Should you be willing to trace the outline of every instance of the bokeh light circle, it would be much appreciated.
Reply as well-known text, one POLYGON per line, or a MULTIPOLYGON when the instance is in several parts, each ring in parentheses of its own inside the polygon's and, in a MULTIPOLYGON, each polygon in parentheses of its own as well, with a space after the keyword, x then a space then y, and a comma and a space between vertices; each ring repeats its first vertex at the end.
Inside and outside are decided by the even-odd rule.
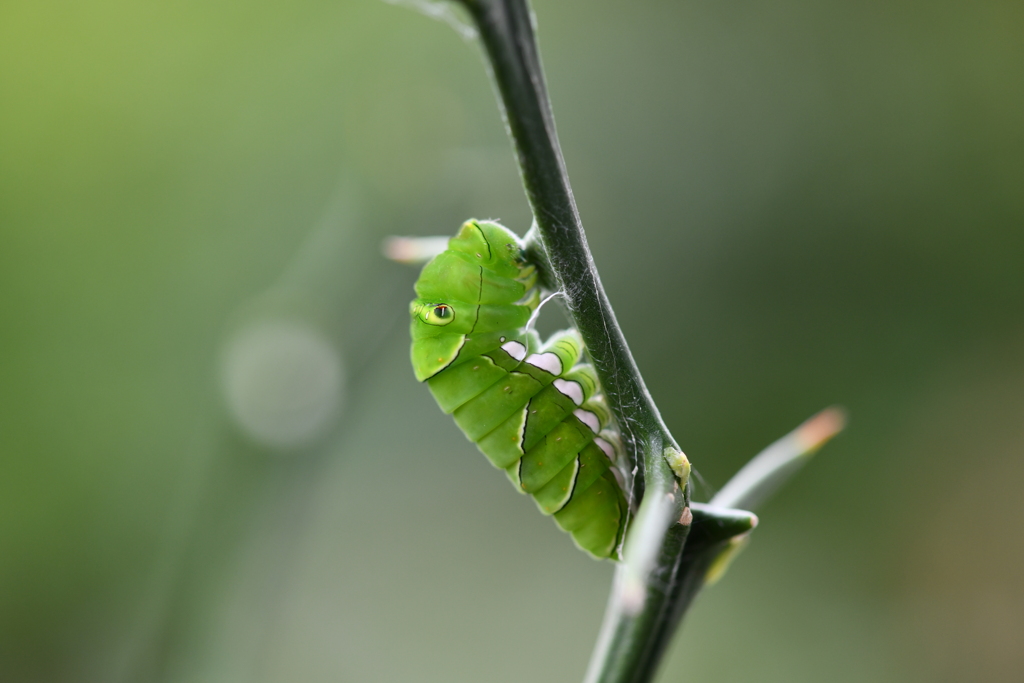
POLYGON ((238 330, 227 342, 222 362, 222 388, 229 413, 240 430, 259 444, 286 450, 309 445, 326 434, 343 408, 345 372, 339 352, 328 338, 313 326, 298 320, 273 319, 255 322, 238 330))

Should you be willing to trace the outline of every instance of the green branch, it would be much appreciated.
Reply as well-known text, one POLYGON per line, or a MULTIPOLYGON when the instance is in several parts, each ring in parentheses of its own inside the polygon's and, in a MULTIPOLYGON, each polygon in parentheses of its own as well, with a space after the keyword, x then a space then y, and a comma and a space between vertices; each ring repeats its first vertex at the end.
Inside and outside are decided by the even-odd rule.
MULTIPOLYGON (((693 527, 677 566, 672 587, 665 599, 666 616, 652 635, 647 666, 655 666, 685 613, 702 588, 719 580, 731 562, 748 541, 749 534, 759 521, 752 512, 733 508, 756 508, 790 478, 828 441, 845 427, 845 413, 834 407, 822 411, 806 421, 791 433, 767 447, 738 472, 707 505, 692 503, 693 527)), ((635 671, 632 679, 587 679, 592 681, 617 680, 648 681, 653 677, 654 669, 635 671)))
POLYGON ((462 0, 473 19, 488 58, 509 133, 513 141, 526 194, 533 211, 541 245, 548 259, 554 287, 564 292, 568 312, 584 340, 625 439, 631 462, 628 470, 637 465, 643 474, 634 487, 634 499, 639 501, 650 467, 663 469, 667 476, 671 474, 663 461, 647 463, 643 454, 666 447, 678 448, 664 424, 636 366, 598 276, 574 200, 557 137, 528 6, 525 0, 462 0))
MULTIPOLYGON (((705 583, 713 564, 758 523, 753 513, 710 505, 690 504, 688 478, 689 465, 663 421, 643 381, 598 276, 574 200, 556 133, 527 0, 456 0, 469 12, 484 48, 535 223, 527 238, 532 261, 539 264, 549 289, 563 292, 567 311, 582 336, 624 440, 628 464, 622 468, 631 478, 627 493, 637 513, 630 526, 601 631, 587 675, 587 683, 646 683, 652 679, 666 647, 693 598, 705 583)), ((388 245, 400 256, 417 251, 422 244, 398 241, 388 245)))
POLYGON ((647 390, 599 278, 576 207, 557 137, 538 51, 530 8, 525 0, 461 0, 471 16, 484 46, 508 130, 515 148, 524 187, 535 218, 532 240, 539 243, 550 286, 564 292, 567 311, 581 334, 622 433, 628 459, 626 474, 635 473, 629 489, 634 506, 639 502, 639 514, 631 524, 619 576, 613 589, 607 617, 591 668, 601 673, 594 680, 611 682, 634 680, 630 672, 655 669, 658 657, 648 646, 666 626, 670 598, 689 528, 689 490, 684 476, 682 488, 666 456, 686 462, 647 390))

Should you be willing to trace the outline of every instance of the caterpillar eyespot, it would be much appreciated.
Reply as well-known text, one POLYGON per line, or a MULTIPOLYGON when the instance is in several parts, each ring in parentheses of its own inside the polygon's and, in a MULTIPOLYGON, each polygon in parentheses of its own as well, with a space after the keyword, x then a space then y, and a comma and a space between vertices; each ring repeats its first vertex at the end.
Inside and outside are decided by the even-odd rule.
POLYGON ((628 506, 618 470, 620 440, 593 367, 581 362, 585 346, 575 329, 556 333, 544 344, 532 328, 531 317, 540 303, 536 267, 527 262, 522 241, 512 232, 497 223, 470 220, 448 241, 448 248, 426 264, 415 286, 417 298, 411 303, 412 363, 417 380, 426 382, 444 413, 452 414, 458 426, 495 466, 504 470, 517 490, 531 495, 539 508, 573 537, 575 544, 597 558, 619 559, 628 516, 628 506))
POLYGON ((430 325, 439 326, 444 326, 453 322, 455 318, 455 311, 453 307, 443 303, 434 304, 432 303, 423 303, 421 304, 414 304, 414 314, 419 315, 424 322, 430 325))

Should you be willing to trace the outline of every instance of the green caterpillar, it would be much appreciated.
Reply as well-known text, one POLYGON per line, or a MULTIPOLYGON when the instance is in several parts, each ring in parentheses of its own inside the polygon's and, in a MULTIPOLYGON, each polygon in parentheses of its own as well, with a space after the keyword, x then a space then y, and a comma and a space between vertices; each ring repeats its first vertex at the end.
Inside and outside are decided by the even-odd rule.
POLYGON ((519 491, 531 495, 540 509, 573 537, 576 544, 596 558, 619 559, 629 509, 616 466, 622 448, 593 367, 580 363, 584 344, 575 329, 554 334, 545 344, 528 324, 539 303, 536 268, 525 260, 523 244, 515 234, 497 223, 470 220, 463 225, 448 247, 425 266, 415 286, 417 297, 411 304, 412 363, 417 380, 426 382, 444 412, 453 415, 457 424, 495 466, 504 470, 519 491))

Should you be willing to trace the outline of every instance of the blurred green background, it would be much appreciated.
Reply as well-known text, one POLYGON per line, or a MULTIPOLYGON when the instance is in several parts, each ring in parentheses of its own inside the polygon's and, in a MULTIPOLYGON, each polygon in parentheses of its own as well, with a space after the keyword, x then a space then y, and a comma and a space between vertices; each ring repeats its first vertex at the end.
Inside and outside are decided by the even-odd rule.
MULTIPOLYGON (((476 44, 413 11, 376 1, 147 3, 97 0, 83 3, 0 4, 0 680, 25 682, 574 681, 582 677, 604 605, 612 566, 591 561, 485 462, 411 377, 404 318, 415 271, 382 260, 378 245, 387 234, 449 234, 468 216, 499 218, 522 233, 530 216, 476 44)), ((668 657, 661 681, 1024 681, 1024 544, 1018 500, 1024 465, 1024 6, 1017 2, 708 2, 536 0, 541 44, 565 154, 596 261, 634 353, 668 424, 712 490, 757 451, 827 404, 846 405, 852 425, 766 508, 751 545, 723 582, 701 596, 668 657)))

